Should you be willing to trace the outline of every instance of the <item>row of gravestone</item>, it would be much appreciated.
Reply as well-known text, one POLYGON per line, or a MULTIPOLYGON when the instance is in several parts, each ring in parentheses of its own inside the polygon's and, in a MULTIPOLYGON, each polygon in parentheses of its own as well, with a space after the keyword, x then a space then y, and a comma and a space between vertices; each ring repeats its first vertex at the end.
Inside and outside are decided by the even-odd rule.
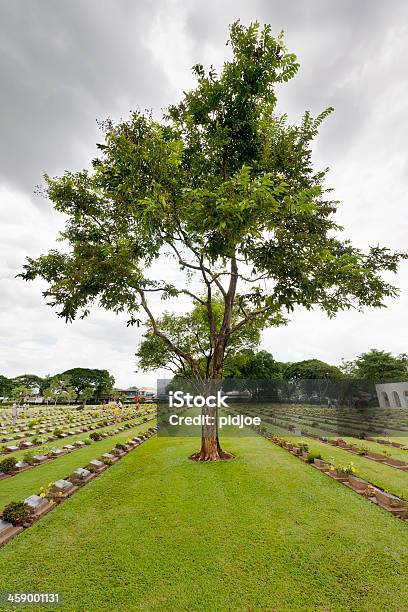
MULTIPOLYGON (((314 458, 313 462, 311 465, 322 473, 343 484, 369 501, 374 503, 403 521, 408 522, 408 510, 406 501, 394 495, 387 492, 367 481, 357 477, 355 474, 343 474, 337 471, 335 467, 322 459, 314 458)), ((282 440, 279 436, 275 436, 261 427, 262 428, 254 428, 258 433, 306 463, 308 463, 307 453, 302 452, 300 448, 286 440, 282 446, 282 440)))
MULTIPOLYGON (((291 429, 281 422, 275 424, 278 424, 280 428, 285 429, 292 434, 299 435, 320 441, 343 449, 357 455, 364 456, 368 459, 381 463, 382 463, 399 470, 408 472, 408 464, 404 461, 389 456, 389 453, 385 454, 377 453, 373 451, 361 452, 361 448, 340 438, 332 439, 304 430, 295 430, 291 429)), ((379 439, 372 437, 367 437, 359 441, 364 442, 369 441, 381 444, 385 444, 405 451, 408 450, 408 446, 401 443, 379 439)), ((264 421, 274 424, 271 419, 263 418, 264 421)), ((351 434, 349 437, 353 437, 351 434)))
MULTIPOLYGON (((93 425, 99 421, 108 419, 112 421, 114 415, 108 414, 102 415, 99 413, 84 419, 77 419, 74 421, 69 421, 68 417, 61 419, 50 420, 46 422, 40 423, 37 429, 26 426, 16 427, 11 430, 4 428, 0 428, 0 438, 4 438, 4 441, 24 438, 53 432, 57 428, 59 429, 64 427, 73 429, 76 427, 83 427, 89 425, 93 425), (9 438, 5 438, 5 436, 10 436, 9 438)), ((127 418, 131 418, 135 413, 131 413, 127 412, 119 417, 120 419, 127 418)))
MULTIPOLYGON (((64 433, 57 435, 49 435, 46 439, 42 439, 35 443, 25 440, 20 440, 19 446, 12 444, 4 446, 4 450, 0 454, 7 454, 26 449, 30 449, 35 446, 39 446, 44 443, 53 441, 59 439, 64 439, 68 437, 107 427, 114 425, 117 421, 111 421, 107 424, 93 425, 89 427, 83 427, 79 430, 71 430, 66 433, 64 433)), ((119 418, 119 422, 126 422, 134 419, 140 416, 145 416, 151 413, 151 411, 145 411, 145 412, 119 418)))
POLYGON ((334 439, 328 439, 324 437, 317 438, 323 443, 335 446, 349 452, 379 463, 381 463, 393 468, 403 471, 408 471, 408 463, 391 457, 387 455, 368 450, 368 451, 363 454, 361 448, 346 441, 340 438, 334 439))
POLYGON ((51 488, 47 493, 43 493, 32 495, 25 499, 24 503, 29 513, 28 518, 21 524, 9 522, 0 517, 0 546, 4 545, 24 529, 30 526, 56 506, 60 502, 70 497, 73 493, 96 477, 130 451, 140 445, 157 432, 157 426, 149 428, 146 432, 135 437, 127 444, 123 445, 123 449, 114 448, 110 453, 104 453, 100 459, 91 460, 88 464, 86 468, 78 468, 68 478, 58 480, 53 484, 51 488))
MULTIPOLYGON (((71 444, 64 445, 62 449, 57 448, 53 449, 46 455, 42 455, 40 454, 32 456, 33 464, 26 463, 22 460, 18 460, 13 470, 5 474, 0 470, 0 480, 17 475, 19 473, 33 468, 50 460, 56 459, 68 453, 86 446, 85 442, 78 440, 71 444)), ((119 433, 124 432, 127 427, 120 427, 109 432, 101 432, 102 439, 116 435, 119 433)), ((142 424, 138 422, 130 425, 132 428, 142 424)), ((152 421, 156 417, 152 417, 145 422, 152 421)))

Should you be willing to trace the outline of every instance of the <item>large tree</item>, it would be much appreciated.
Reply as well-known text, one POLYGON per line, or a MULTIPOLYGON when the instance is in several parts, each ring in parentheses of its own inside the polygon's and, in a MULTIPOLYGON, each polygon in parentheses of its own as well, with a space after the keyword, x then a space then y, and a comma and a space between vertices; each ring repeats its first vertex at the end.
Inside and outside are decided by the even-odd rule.
POLYGON ((78 400, 82 391, 91 387, 94 391, 93 395, 97 397, 102 394, 109 393, 113 388, 115 381, 114 377, 106 370, 85 368, 79 368, 70 369, 55 377, 57 378, 61 377, 69 381, 70 386, 72 386, 76 393, 76 399, 78 400))
MULTIPOLYGON (((58 178, 46 177, 46 192, 56 209, 66 215, 66 226, 61 235, 68 247, 28 261, 22 276, 28 280, 41 276, 49 285, 43 295, 66 321, 87 315, 95 302, 115 312, 128 311, 130 323, 140 323, 140 311, 145 313, 151 329, 190 370, 197 380, 203 375, 193 352, 184 350, 163 329, 151 296, 189 300, 206 308, 212 352, 208 378, 215 381, 223 377, 225 354, 235 335, 255 320, 262 327, 280 324, 296 306, 319 307, 331 317, 342 309, 384 306, 384 298, 396 295, 396 289, 381 278, 382 271, 395 271, 401 255, 375 245, 366 254, 341 237, 341 229, 334 219, 337 204, 325 186, 326 171, 312 168, 312 143, 324 118, 332 111, 330 107, 314 118, 306 111, 299 125, 290 125, 286 116, 276 113, 277 87, 294 77, 299 67, 295 55, 286 50, 282 35, 273 38, 269 24, 261 29, 257 22, 245 27, 237 22, 230 27, 230 57, 219 74, 212 68, 206 72, 200 63, 193 68, 198 84, 178 104, 171 106, 161 122, 141 112, 133 112, 128 120, 115 124, 109 120, 103 123, 105 137, 92 171, 68 172, 58 178), (222 295, 223 317, 216 323, 213 304, 222 295), (177 281, 170 282, 171 262, 178 268, 177 281), (240 313, 240 320, 233 321, 233 311, 240 313), (153 265, 160 259, 165 265, 153 265)), ((203 429, 201 449, 195 458, 212 461, 223 457, 215 426, 203 429)))

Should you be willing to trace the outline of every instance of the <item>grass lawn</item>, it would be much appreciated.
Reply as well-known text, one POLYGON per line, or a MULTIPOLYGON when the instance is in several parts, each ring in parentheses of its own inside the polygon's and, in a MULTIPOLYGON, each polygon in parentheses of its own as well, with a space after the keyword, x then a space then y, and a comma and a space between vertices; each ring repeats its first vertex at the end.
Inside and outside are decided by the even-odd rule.
POLYGON ((69 611, 190 610, 232 611, 267 610, 399 611, 408 609, 408 530, 406 525, 261 437, 228 438, 224 446, 238 456, 234 461, 217 463, 193 463, 186 458, 198 446, 194 439, 169 439, 154 437, 0 550, 0 590, 63 592, 64 604, 60 609, 69 611))

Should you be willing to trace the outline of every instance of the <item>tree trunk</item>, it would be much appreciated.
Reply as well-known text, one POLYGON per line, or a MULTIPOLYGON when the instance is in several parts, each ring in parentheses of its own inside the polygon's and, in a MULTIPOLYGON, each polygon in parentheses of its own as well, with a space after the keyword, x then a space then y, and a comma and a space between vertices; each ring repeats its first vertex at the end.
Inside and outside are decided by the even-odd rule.
MULTIPOLYGON (((222 450, 219 442, 218 431, 218 407, 213 408, 203 407, 202 412, 203 415, 211 418, 209 424, 204 423, 202 427, 201 448, 199 452, 193 454, 190 458, 196 461, 215 461, 232 459, 234 456, 229 452, 222 450)), ((220 387, 220 377, 207 382, 206 389, 206 395, 215 395, 220 387)))
POLYGON ((202 436, 201 448, 200 451, 192 455, 191 459, 198 461, 213 461, 233 459, 233 455, 226 451, 222 450, 219 443, 218 434, 210 436, 202 436))

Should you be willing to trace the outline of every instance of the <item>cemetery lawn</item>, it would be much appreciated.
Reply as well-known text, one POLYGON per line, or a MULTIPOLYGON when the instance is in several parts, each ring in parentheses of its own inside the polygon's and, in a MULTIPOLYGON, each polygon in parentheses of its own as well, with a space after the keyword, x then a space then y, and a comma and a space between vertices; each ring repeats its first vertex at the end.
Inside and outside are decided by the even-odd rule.
MULTIPOLYGON (((19 501, 39 491, 42 486, 46 487, 49 483, 69 476, 77 467, 85 467, 90 460, 98 458, 104 453, 110 452, 117 442, 124 443, 130 438, 157 424, 155 419, 138 425, 117 434, 108 437, 84 447, 65 454, 64 456, 52 460, 4 480, 0 481, 0 509, 12 501, 19 501)), ((68 443, 64 439, 59 446, 68 443)), ((82 438, 78 436, 73 439, 85 439, 86 435, 82 438)))
POLYGON ((153 438, 131 453, 0 550, 0 591, 61 592, 65 602, 59 609, 68 611, 165 610, 220 611, 267 610, 400 611, 408 608, 408 526, 263 438, 257 437, 225 438, 223 446, 238 456, 233 462, 197 463, 186 459, 198 446, 194 439, 153 438))
MULTIPOLYGON (((398 470, 393 467, 378 463, 369 459, 364 456, 353 454, 341 448, 329 445, 317 440, 294 435, 287 431, 276 426, 265 424, 264 427, 272 433, 277 434, 296 445, 301 441, 305 441, 309 447, 309 451, 313 453, 319 453, 324 460, 335 465, 344 465, 352 463, 357 471, 355 475, 364 479, 388 492, 408 501, 408 472, 398 470)), ((381 452, 380 445, 350 438, 343 437, 343 439, 349 440, 356 444, 360 445, 362 442, 375 452, 381 452)), ((398 451, 398 449, 390 448, 393 458, 403 459, 408 460, 408 453, 405 451, 398 451)))

